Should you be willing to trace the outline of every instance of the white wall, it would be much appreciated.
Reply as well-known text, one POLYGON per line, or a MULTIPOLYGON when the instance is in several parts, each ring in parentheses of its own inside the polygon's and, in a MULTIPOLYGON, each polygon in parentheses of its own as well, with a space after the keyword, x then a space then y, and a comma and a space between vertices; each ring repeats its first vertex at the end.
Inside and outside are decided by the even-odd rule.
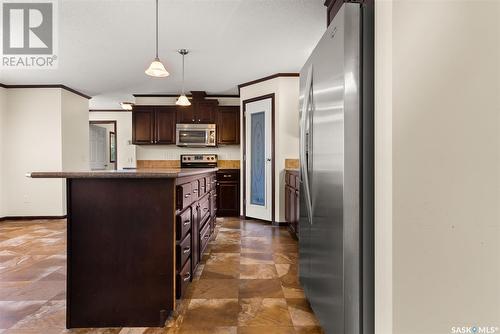
MULTIPOLYGON (((101 120, 116 121, 117 133, 117 168, 119 169, 136 167, 136 146, 131 143, 132 139, 132 112, 119 111, 115 112, 88 112, 87 124, 89 120, 101 120)), ((88 124, 87 129, 88 131, 88 124)))
MULTIPOLYGON (((383 257, 392 257, 392 333, 451 333, 453 326, 500 326, 500 46, 500 1, 394 1, 388 4, 378 4, 376 31, 385 32, 377 42, 378 57, 386 55, 392 58, 392 68, 382 59, 377 59, 377 159, 377 167, 392 169, 392 181, 386 173, 377 171, 377 195, 384 194, 385 203, 377 198, 377 266, 384 265, 383 257), (392 233, 392 248, 381 246, 381 229, 392 233), (392 27, 379 19, 392 17, 392 27), (387 189, 384 181, 392 182, 392 190, 387 189), (387 130, 393 135, 383 135, 387 130)), ((388 287, 380 281, 381 272, 378 266, 377 300, 385 298, 379 294, 388 287)), ((386 321, 391 318, 379 312, 377 320, 386 321)), ((378 333, 390 333, 389 327, 378 327, 378 333)), ((390 272, 391 266, 385 263, 386 274, 390 272)))
POLYGON ((3 120, 0 124, 0 128, 2 135, 1 147, 2 151, 0 185, 0 190, 3 195, 2 216, 60 216, 66 214, 65 188, 65 181, 61 179, 35 179, 27 178, 24 174, 35 171, 57 171, 65 169, 79 170, 88 168, 88 128, 87 124, 88 100, 84 98, 59 88, 32 88, 12 89, 3 89, 3 120))
MULTIPOLYGON (((285 197, 284 190, 285 184, 284 179, 285 159, 289 158, 294 159, 298 159, 299 151, 299 77, 280 77, 258 83, 250 86, 242 87, 240 91, 241 107, 243 109, 243 101, 252 98, 274 93, 275 95, 275 199, 276 203, 275 210, 275 221, 280 222, 285 222, 285 197)), ((241 195, 241 210, 243 210, 243 189, 241 195)), ((243 159, 243 147, 240 154, 240 158, 243 159)), ((245 175, 241 175, 242 183, 245 175)))
POLYGON ((34 171, 57 171, 62 169, 61 112, 61 88, 45 88, 43 89, 7 89, 8 94, 5 121, 2 131, 4 135, 3 156, 3 190, 5 195, 4 216, 28 216, 49 215, 57 216, 65 214, 65 207, 63 201, 63 179, 32 179, 25 177, 26 173, 34 171))

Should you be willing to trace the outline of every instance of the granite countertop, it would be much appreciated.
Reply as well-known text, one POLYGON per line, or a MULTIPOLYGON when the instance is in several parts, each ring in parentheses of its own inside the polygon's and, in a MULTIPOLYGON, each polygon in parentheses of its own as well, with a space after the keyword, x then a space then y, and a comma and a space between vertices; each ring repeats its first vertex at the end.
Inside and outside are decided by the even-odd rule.
POLYGON ((73 171, 51 172, 32 172, 27 174, 26 177, 37 178, 113 178, 177 178, 213 172, 217 172, 218 168, 169 168, 167 169, 136 169, 114 170, 90 171, 73 171))

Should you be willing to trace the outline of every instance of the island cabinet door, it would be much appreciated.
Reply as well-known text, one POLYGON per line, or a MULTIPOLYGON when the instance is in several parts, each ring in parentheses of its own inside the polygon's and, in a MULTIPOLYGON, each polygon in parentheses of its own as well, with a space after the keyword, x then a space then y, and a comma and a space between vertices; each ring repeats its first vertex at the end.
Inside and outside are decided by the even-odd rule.
POLYGON ((191 236, 192 234, 191 243, 191 272, 194 274, 195 271, 199 262, 199 249, 200 249, 198 236, 200 231, 199 226, 199 205, 200 204, 196 203, 191 206, 192 217, 191 222, 192 220, 192 225, 191 236))

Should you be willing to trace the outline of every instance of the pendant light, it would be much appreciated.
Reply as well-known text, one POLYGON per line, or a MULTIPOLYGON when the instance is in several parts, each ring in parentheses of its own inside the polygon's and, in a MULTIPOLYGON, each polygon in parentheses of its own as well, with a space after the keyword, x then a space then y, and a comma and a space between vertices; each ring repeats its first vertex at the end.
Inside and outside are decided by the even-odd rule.
POLYGON ((145 71, 146 74, 153 77, 165 77, 169 76, 169 73, 165 68, 158 56, 158 0, 156 0, 156 56, 152 63, 150 65, 145 71))
POLYGON ((186 96, 184 90, 185 67, 185 64, 184 57, 190 52, 186 49, 181 49, 177 51, 182 55, 182 90, 181 94, 177 100, 176 105, 185 106, 189 106, 192 104, 186 96))

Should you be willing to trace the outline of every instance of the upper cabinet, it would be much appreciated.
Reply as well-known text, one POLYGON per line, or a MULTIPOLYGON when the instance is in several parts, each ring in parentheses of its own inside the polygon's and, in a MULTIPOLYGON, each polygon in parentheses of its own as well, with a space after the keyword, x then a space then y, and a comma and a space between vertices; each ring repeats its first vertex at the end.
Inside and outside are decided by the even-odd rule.
POLYGON ((217 119, 217 138, 218 144, 227 145, 240 145, 240 106, 221 106, 218 108, 217 119))
POLYGON ((199 124, 216 124, 217 138, 217 144, 224 145, 240 145, 240 106, 219 106, 218 100, 213 98, 207 99, 205 92, 192 91, 191 106, 185 106, 169 105, 165 106, 151 105, 134 105, 132 113, 132 142, 136 145, 169 145, 176 144, 176 123, 199 124))
POLYGON ((187 123, 212 124, 216 123, 216 116, 218 104, 218 100, 214 99, 205 99, 205 92, 201 91, 192 91, 191 106, 183 107, 178 107, 178 111, 177 120, 178 123, 187 123))
POLYGON ((135 106, 132 115, 132 138, 133 144, 139 145, 152 144, 175 144, 176 106, 135 106))

